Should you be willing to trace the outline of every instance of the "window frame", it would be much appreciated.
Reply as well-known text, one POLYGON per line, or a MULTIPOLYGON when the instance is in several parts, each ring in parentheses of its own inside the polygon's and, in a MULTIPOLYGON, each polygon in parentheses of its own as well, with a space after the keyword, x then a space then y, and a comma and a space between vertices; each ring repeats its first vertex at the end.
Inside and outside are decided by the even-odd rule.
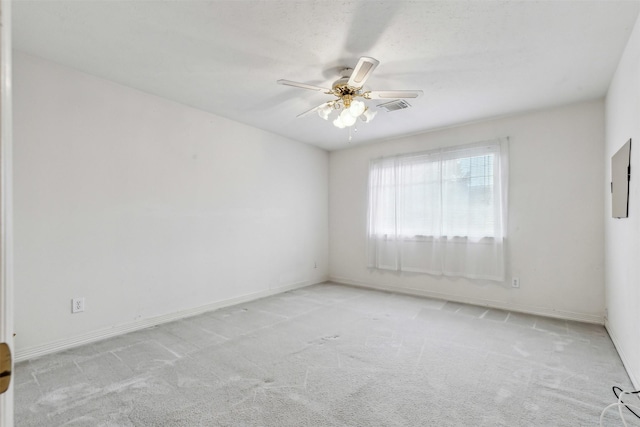
MULTIPOLYGON (((506 195, 502 193, 508 190, 503 182, 501 169, 506 168, 506 146, 497 140, 468 144, 430 150, 379 157, 371 160, 369 166, 367 218, 367 234, 379 238, 389 238, 407 241, 424 242, 430 242, 444 237, 453 243, 471 239, 475 241, 488 243, 506 236, 506 195), (442 175, 442 162, 452 160, 486 156, 493 155, 492 188, 494 202, 492 208, 495 222, 493 226, 492 235, 452 233, 447 234, 442 232, 442 225, 443 219, 439 217, 440 233, 419 233, 403 234, 398 232, 397 227, 387 227, 385 233, 377 226, 378 233, 372 233, 372 196, 374 184, 372 180, 373 167, 380 163, 387 163, 386 168, 399 168, 398 162, 406 161, 415 162, 420 162, 419 158, 425 158, 424 163, 440 163, 440 178, 437 184, 441 195, 444 182, 442 175), (495 198, 502 199, 496 202, 495 198)), ((395 210, 400 209, 396 200, 395 210)), ((439 202, 442 203, 442 196, 439 202)))

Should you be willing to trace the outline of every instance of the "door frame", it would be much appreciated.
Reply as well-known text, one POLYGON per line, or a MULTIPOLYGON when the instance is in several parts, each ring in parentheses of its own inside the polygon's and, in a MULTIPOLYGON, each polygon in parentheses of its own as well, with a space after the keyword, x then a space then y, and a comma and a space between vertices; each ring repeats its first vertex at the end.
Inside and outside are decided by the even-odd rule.
MULTIPOLYGON (((12 213, 13 207, 12 180, 12 72, 11 9, 11 0, 0 0, 0 7, 0 342, 7 342, 11 351, 15 355, 13 335, 14 330, 13 319, 13 228, 12 213)), ((0 427, 14 427, 14 375, 8 390, 0 396, 0 427)))

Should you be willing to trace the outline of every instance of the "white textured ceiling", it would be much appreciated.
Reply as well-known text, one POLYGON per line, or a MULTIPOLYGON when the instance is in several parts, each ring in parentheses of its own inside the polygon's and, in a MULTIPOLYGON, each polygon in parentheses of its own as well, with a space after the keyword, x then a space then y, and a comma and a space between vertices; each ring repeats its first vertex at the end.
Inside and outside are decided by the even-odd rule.
POLYGON ((422 89, 426 95, 410 102, 413 108, 390 113, 381 111, 372 123, 361 124, 351 144, 360 144, 477 120, 585 100, 604 96, 640 8, 639 1, 401 1, 259 0, 214 1, 16 0, 13 5, 14 44, 17 49, 70 67, 297 140, 331 150, 347 147, 347 133, 314 114, 296 120, 296 115, 333 98, 329 95, 275 84, 279 78, 328 87, 338 76, 338 69, 354 65, 363 54, 381 62, 367 83, 369 89, 422 89))

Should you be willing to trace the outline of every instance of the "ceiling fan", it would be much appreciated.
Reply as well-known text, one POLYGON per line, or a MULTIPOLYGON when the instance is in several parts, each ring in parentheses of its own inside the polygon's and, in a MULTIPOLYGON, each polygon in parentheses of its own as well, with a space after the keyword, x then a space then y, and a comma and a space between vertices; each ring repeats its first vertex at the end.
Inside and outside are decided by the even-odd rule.
POLYGON ((380 61, 370 57, 362 56, 358 61, 354 69, 347 68, 341 69, 341 77, 333 83, 331 89, 318 86, 281 79, 277 81, 278 84, 291 86, 314 91, 321 91, 328 95, 334 95, 336 99, 326 102, 300 114, 296 117, 302 117, 316 111, 323 119, 327 120, 334 110, 340 111, 333 123, 336 127, 341 128, 353 126, 359 118, 366 123, 371 121, 377 112, 371 111, 365 103, 356 98, 362 98, 366 100, 393 100, 417 98, 424 93, 420 90, 395 90, 373 91, 364 89, 364 85, 380 61))

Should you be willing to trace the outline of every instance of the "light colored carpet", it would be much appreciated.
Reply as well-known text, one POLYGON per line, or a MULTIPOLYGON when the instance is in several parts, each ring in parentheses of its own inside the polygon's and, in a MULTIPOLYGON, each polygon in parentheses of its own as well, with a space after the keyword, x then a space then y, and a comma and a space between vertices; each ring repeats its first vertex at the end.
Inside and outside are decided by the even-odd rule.
MULTIPOLYGON (((630 391, 631 383, 603 326, 555 320, 448 302, 323 283, 141 331, 19 364, 16 370, 16 426, 458 426, 597 426, 602 408, 615 401, 610 387, 615 384, 630 391)), ((604 425, 621 425, 613 410, 604 425)))

